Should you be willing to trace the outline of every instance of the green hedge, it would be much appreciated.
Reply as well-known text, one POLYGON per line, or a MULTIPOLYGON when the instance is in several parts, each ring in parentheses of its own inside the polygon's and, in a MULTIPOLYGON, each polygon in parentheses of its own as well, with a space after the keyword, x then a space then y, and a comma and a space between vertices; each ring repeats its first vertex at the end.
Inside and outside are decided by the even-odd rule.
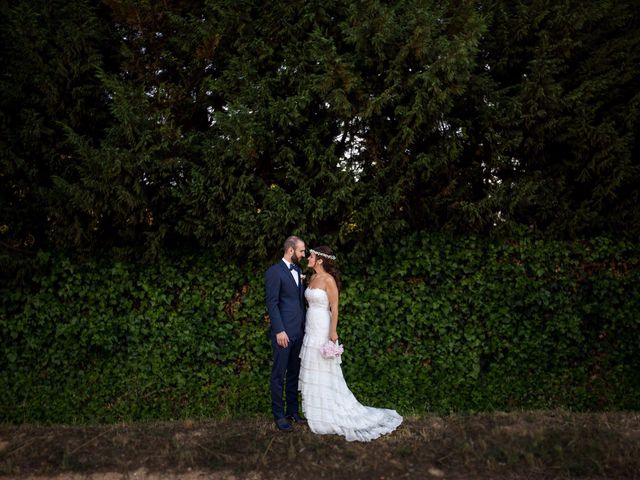
MULTIPOLYGON (((470 237, 456 239, 440 235, 416 235, 371 258, 342 258, 343 285, 339 334, 346 347, 342 366, 350 387, 363 403, 393 407, 406 413, 561 407, 579 410, 640 408, 640 245, 603 240, 569 243, 522 239, 500 242, 470 237)), ((241 269, 209 254, 187 256, 150 265, 136 265, 110 261, 75 262, 65 257, 48 257, 49 270, 34 279, 31 290, 3 289, 0 310, 0 422, 91 422, 260 415, 269 415, 268 377, 271 357, 264 300, 263 272, 267 264, 241 269)))

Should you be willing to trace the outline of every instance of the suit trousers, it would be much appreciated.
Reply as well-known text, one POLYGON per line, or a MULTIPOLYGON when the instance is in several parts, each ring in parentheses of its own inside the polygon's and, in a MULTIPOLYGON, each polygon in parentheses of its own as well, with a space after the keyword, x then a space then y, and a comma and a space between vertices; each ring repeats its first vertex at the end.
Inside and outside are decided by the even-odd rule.
POLYGON ((272 400, 272 412, 276 420, 285 417, 285 415, 299 414, 298 395, 298 380, 300 368, 300 360, 299 356, 302 344, 302 336, 294 339, 290 339, 288 347, 284 348, 279 346, 276 342, 275 336, 271 335, 271 339, 273 354, 273 366, 270 380, 270 384, 272 400))

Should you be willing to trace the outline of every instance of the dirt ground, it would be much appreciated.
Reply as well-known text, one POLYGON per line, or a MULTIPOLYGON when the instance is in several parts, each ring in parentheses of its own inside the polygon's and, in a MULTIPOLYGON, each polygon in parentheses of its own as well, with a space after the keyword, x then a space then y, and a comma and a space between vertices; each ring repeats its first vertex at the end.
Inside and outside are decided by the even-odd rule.
POLYGON ((0 479, 67 480, 172 480, 228 479, 233 480, 310 479, 537 479, 640 479, 640 414, 616 412, 600 413, 576 413, 553 411, 465 415, 408 417, 396 432, 369 443, 347 442, 340 437, 314 435, 306 426, 298 427, 291 433, 277 432, 269 419, 143 423, 90 426, 74 426, 0 425, 0 479))

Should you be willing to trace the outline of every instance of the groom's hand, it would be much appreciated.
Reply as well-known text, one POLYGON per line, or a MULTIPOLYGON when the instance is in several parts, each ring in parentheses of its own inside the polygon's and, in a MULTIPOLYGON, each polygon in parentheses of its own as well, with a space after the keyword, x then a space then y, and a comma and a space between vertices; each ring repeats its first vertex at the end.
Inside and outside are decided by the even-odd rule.
POLYGON ((285 330, 276 334, 276 341, 279 346, 285 348, 287 348, 289 344, 289 338, 285 330))

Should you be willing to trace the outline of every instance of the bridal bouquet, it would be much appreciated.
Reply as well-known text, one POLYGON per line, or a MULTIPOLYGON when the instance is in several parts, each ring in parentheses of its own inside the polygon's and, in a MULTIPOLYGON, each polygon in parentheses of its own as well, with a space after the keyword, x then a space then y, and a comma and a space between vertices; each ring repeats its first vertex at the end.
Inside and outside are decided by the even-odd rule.
POLYGON ((320 350, 321 356, 328 359, 340 357, 344 350, 344 347, 336 342, 328 341, 323 344, 320 350))

